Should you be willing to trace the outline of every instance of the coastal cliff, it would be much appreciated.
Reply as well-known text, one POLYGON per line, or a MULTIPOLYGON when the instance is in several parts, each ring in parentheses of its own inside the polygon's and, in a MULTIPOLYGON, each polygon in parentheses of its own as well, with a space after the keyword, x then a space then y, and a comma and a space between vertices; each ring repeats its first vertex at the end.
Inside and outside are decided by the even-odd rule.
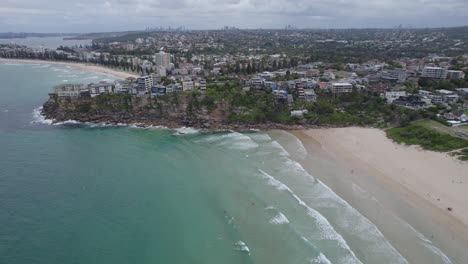
POLYGON ((143 125, 163 125, 169 127, 175 127, 186 126, 207 129, 271 129, 275 128, 288 129, 296 129, 301 127, 300 125, 279 123, 268 120, 259 121, 252 118, 253 110, 244 106, 236 105, 232 100, 220 99, 216 100, 209 96, 195 92, 191 93, 176 93, 160 96, 117 94, 102 94, 96 97, 59 97, 55 94, 50 94, 49 99, 43 106, 42 112, 44 116, 57 122, 72 120, 82 122, 131 123, 139 123, 143 125))

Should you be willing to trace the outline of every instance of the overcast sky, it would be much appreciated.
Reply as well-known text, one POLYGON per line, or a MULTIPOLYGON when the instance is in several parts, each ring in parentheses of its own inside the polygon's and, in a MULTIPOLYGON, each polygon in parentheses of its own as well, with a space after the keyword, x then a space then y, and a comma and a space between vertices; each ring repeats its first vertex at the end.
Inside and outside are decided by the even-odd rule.
POLYGON ((398 25, 418 27, 431 27, 468 25, 468 0, 72 0, 0 0, 0 32, 86 32, 136 30, 160 26, 185 26, 190 29, 216 29, 227 25, 242 28, 282 28, 287 24, 302 28, 394 27, 398 25))

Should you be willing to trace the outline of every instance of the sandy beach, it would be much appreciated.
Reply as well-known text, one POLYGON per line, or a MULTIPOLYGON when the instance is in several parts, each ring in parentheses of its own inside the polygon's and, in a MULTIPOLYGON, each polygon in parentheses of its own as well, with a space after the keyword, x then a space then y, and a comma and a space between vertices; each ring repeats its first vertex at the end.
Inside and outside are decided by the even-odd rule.
MULTIPOLYGON (((396 249, 411 263, 464 263, 468 256, 468 202, 468 162, 462 162, 446 154, 423 150, 415 146, 399 145, 387 138, 384 131, 378 129, 349 127, 349 128, 317 129, 287 132, 299 138, 307 151, 307 156, 292 156, 312 175, 318 178, 375 224, 396 249), (441 262, 434 262, 434 259, 426 256, 428 252, 433 255, 440 256, 441 262)), ((293 153, 295 149, 287 149, 293 153)))
POLYGON ((90 71, 98 72, 112 75, 116 77, 124 79, 131 77, 135 78, 139 76, 136 74, 109 68, 93 64, 80 63, 70 62, 52 61, 44 60, 17 59, 10 59, 0 58, 0 63, 23 63, 40 64, 44 64, 63 65, 72 67, 83 70, 90 71))

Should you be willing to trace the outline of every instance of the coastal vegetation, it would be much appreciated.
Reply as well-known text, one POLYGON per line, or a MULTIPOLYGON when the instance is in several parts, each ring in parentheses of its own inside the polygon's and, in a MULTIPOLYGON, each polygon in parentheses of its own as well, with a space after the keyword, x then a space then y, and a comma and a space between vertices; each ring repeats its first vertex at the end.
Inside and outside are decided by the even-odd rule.
POLYGON ((98 118, 102 119, 109 118, 117 123, 121 119, 138 121, 143 120, 165 120, 169 119, 182 125, 204 126, 207 122, 225 125, 252 126, 267 124, 314 126, 331 126, 335 127, 352 126, 359 126, 386 127, 398 125, 403 126, 412 121, 422 118, 424 113, 417 110, 386 104, 384 99, 377 93, 373 92, 357 91, 347 94, 335 95, 325 92, 320 93, 316 102, 309 102, 294 95, 293 102, 276 97, 271 89, 245 89, 237 82, 230 80, 209 83, 205 92, 197 90, 155 96, 145 95, 134 95, 123 93, 116 93, 112 94, 104 93, 92 98, 64 98, 52 97, 46 104, 51 118, 83 120, 90 121, 98 118), (291 114, 291 109, 302 109, 303 116, 295 116, 291 114))
POLYGON ((457 137, 455 137, 445 133, 441 133, 427 127, 419 123, 415 122, 403 127, 396 127, 388 129, 386 131, 388 137, 399 143, 403 143, 409 145, 420 145, 423 149, 441 152, 449 152, 463 160, 468 160, 468 140, 457 137))

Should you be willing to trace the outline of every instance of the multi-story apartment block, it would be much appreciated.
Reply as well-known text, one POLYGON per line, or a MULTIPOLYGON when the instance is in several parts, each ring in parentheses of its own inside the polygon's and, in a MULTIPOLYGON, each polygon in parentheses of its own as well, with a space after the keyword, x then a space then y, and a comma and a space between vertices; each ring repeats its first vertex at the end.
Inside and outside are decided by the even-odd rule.
POLYGON ((432 78, 439 79, 446 79, 447 77, 447 70, 446 68, 438 67, 424 67, 422 71, 422 77, 432 78))
POLYGON ((350 83, 342 83, 338 82, 336 83, 331 83, 330 86, 330 90, 331 90, 333 94, 345 93, 349 93, 352 92, 353 88, 353 85, 350 83))
POLYGON ((455 70, 448 70, 447 73, 447 78, 450 79, 464 79, 465 77, 465 73, 463 71, 455 70))
POLYGON ((171 55, 168 53, 163 52, 165 51, 160 51, 160 52, 154 55, 155 66, 157 67, 160 66, 164 68, 165 69, 169 69, 171 60, 170 57, 171 55))
POLYGON ((407 76, 407 74, 405 70, 385 70, 381 72, 383 73, 382 74, 381 78, 385 80, 396 81, 400 82, 404 82, 406 80, 407 76))
POLYGON ((142 94, 149 92, 150 90, 153 85, 153 79, 152 77, 147 75, 148 76, 141 76, 137 78, 137 85, 138 93, 142 94))

